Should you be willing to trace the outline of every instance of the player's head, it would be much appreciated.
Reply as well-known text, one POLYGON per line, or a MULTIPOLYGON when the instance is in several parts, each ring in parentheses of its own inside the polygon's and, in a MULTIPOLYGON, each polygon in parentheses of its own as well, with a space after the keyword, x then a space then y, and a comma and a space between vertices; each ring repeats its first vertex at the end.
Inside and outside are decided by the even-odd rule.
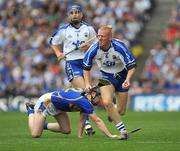
POLYGON ((112 38, 112 27, 108 26, 105 26, 101 27, 98 31, 98 39, 100 48, 101 48, 105 50, 109 48, 110 46, 110 45, 112 38))
POLYGON ((92 89, 91 90, 89 94, 91 103, 94 105, 98 105, 100 101, 100 94, 101 96, 99 87, 97 87, 92 89))
POLYGON ((77 4, 73 5, 68 8, 68 16, 70 20, 70 22, 74 24, 74 25, 78 25, 81 21, 83 16, 82 9, 81 5, 77 4))

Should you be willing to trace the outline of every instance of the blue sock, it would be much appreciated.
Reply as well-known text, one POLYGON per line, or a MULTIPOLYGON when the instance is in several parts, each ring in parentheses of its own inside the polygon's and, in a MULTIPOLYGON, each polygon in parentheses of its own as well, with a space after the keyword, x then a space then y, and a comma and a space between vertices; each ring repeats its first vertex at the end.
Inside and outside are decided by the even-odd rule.
POLYGON ((48 129, 47 125, 48 127, 48 122, 45 121, 44 124, 44 129, 47 130, 48 129))
POLYGON ((86 117, 85 123, 86 125, 90 124, 89 117, 87 114, 86 117))
POLYGON ((33 109, 29 109, 27 112, 28 117, 30 114, 34 114, 34 110, 33 109))

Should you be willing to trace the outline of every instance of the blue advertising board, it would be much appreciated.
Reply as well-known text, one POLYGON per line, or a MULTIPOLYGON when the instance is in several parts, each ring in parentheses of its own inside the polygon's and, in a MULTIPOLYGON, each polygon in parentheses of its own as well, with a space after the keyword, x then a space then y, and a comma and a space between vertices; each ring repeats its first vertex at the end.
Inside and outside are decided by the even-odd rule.
POLYGON ((135 95, 131 97, 131 99, 130 106, 133 111, 165 111, 180 111, 180 95, 173 95, 157 94, 153 94, 151 95, 135 95))

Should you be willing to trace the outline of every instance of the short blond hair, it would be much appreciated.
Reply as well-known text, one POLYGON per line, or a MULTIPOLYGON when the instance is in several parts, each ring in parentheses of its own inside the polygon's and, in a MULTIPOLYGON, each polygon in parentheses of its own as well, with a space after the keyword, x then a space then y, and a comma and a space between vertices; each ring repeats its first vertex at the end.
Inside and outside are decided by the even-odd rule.
POLYGON ((106 25, 99 28, 102 30, 112 30, 112 25, 106 25))
POLYGON ((98 31, 101 31, 99 30, 104 31, 107 33, 107 34, 112 36, 112 25, 107 25, 100 27, 98 31))

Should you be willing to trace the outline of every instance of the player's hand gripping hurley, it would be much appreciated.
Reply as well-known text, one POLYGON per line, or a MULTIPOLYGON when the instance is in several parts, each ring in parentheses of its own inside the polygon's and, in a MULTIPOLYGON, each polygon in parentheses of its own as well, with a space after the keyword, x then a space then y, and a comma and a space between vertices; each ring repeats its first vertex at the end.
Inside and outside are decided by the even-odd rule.
MULTIPOLYGON (((97 89, 103 86, 106 86, 111 84, 108 80, 100 79, 99 79, 97 84, 93 86, 90 90, 90 92, 95 91, 97 91, 97 89)), ((82 92, 81 95, 84 95, 88 92, 82 92)))
MULTIPOLYGON (((78 47, 77 47, 73 49, 67 53, 65 53, 64 58, 58 58, 59 61, 66 58, 67 56, 68 55, 77 50, 81 47, 80 46, 78 47)), ((84 43, 85 44, 87 44, 93 41, 96 37, 97 36, 95 36, 91 38, 84 43)))

